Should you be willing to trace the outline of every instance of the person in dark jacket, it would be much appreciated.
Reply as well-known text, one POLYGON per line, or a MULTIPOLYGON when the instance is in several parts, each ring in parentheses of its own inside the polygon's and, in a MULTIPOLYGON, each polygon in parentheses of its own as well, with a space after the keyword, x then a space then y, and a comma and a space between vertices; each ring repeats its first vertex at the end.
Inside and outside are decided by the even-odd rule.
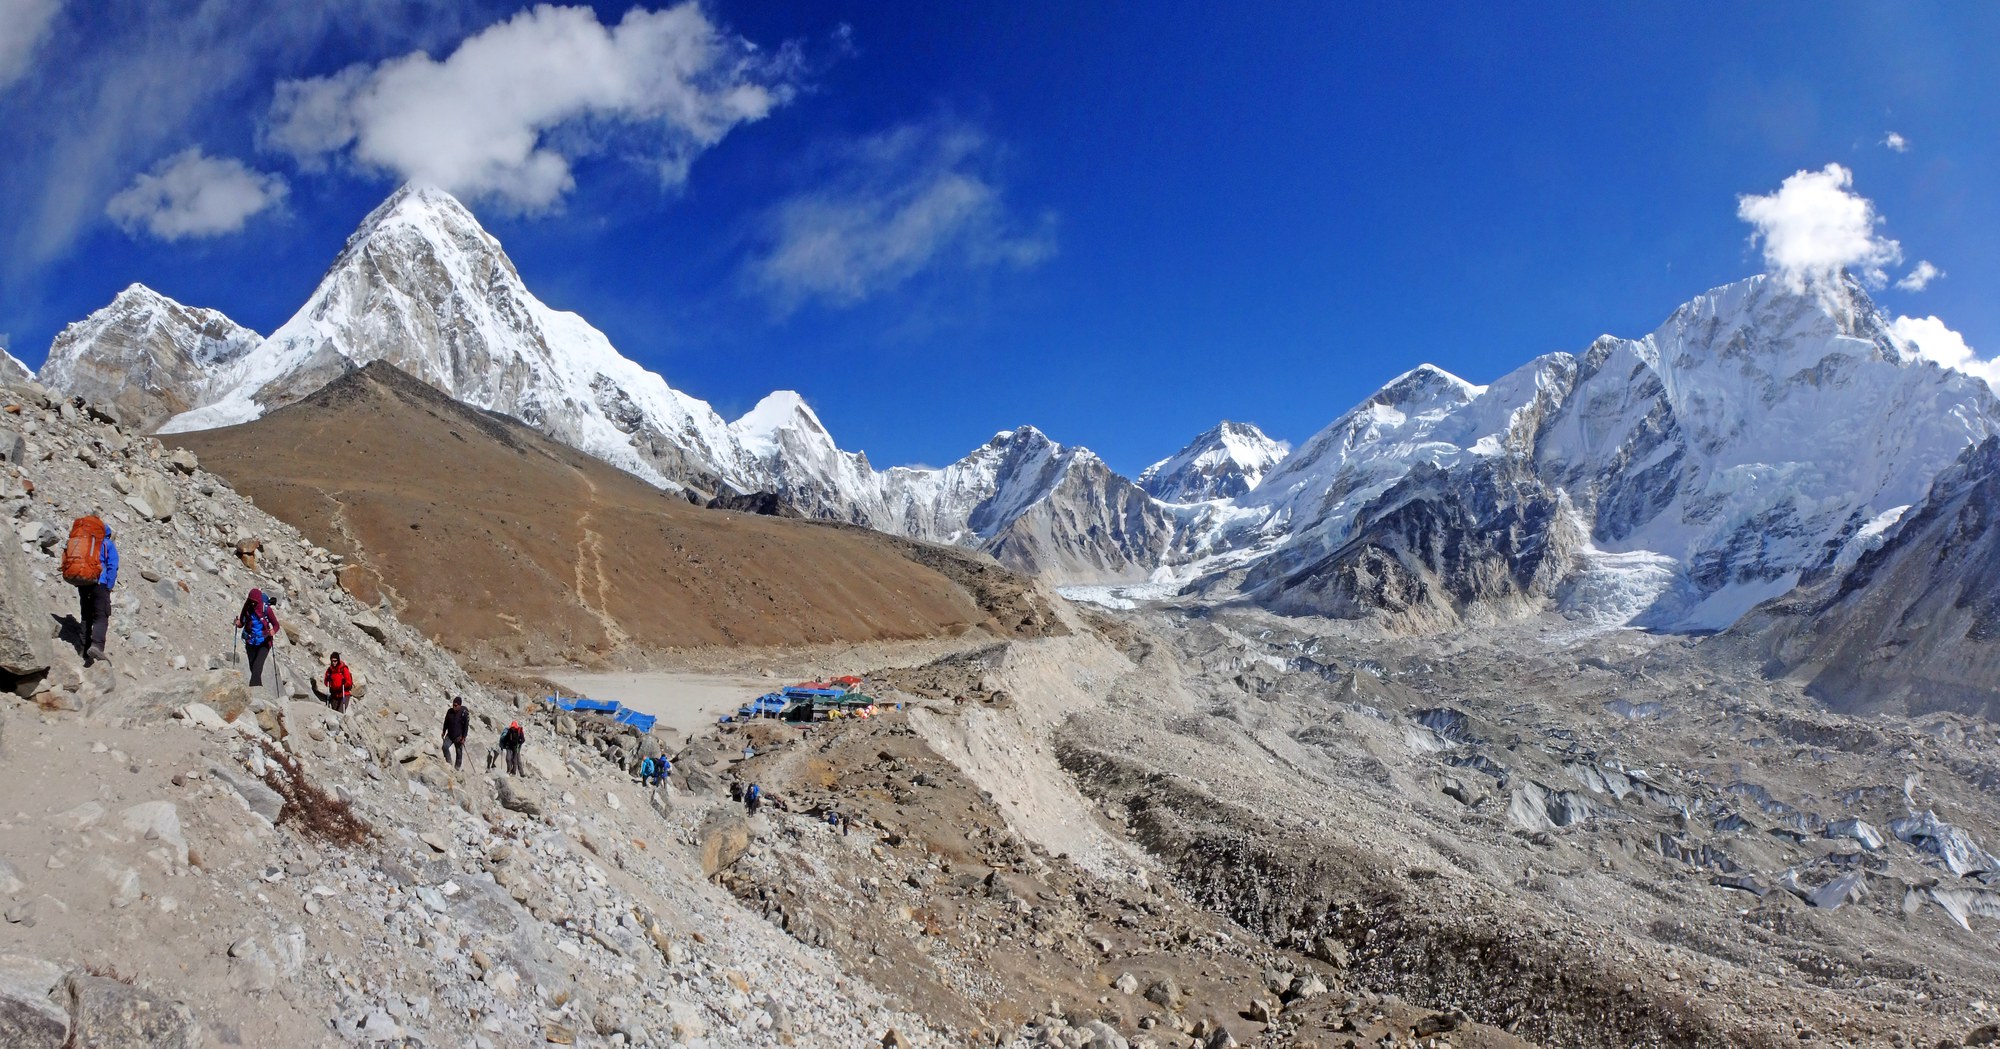
POLYGON ((119 555, 110 527, 106 523, 101 551, 102 570, 94 584, 78 584, 81 637, 85 647, 84 658, 86 666, 106 658, 105 650, 112 604, 112 593, 116 585, 119 568, 119 555))
POLYGON ((329 705, 338 712, 345 712, 352 695, 354 680, 351 670, 342 660, 340 653, 334 652, 330 657, 324 680, 327 689, 329 705))
POLYGON ((500 745, 506 757, 507 771, 509 775, 521 775, 521 749, 525 741, 525 733, 518 721, 511 723, 500 739, 500 745))
POLYGON ((444 754, 453 759, 455 768, 462 768, 465 742, 469 732, 469 713, 463 702, 462 697, 454 697, 452 704, 444 717, 443 730, 444 754))
POLYGON ((262 685, 262 673, 280 627, 278 620, 262 589, 252 589, 234 624, 242 633, 250 673, 249 684, 253 688, 262 685))

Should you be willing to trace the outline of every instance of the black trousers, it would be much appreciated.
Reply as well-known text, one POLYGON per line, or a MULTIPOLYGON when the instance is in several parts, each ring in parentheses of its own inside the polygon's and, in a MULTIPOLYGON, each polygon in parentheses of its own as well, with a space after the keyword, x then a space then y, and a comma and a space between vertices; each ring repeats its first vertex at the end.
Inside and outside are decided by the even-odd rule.
POLYGON ((261 686, 263 669, 274 642, 268 641, 255 645, 245 644, 245 651, 249 666, 249 686, 254 687, 261 686))
POLYGON ((112 589, 102 584, 77 585, 80 608, 81 639, 85 648, 103 651, 108 635, 108 625, 112 602, 112 589))
POLYGON ((444 744, 444 755, 453 760, 455 768, 462 768, 464 753, 465 741, 463 737, 446 737, 444 744))
POLYGON ((521 775, 521 753, 519 747, 505 748, 507 772, 511 775, 521 775))

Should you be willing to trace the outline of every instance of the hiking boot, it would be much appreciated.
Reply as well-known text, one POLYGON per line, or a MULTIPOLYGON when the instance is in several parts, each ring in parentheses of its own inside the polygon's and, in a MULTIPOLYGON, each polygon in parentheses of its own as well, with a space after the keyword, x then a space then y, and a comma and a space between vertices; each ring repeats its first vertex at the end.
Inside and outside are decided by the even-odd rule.
POLYGON ((104 648, 100 645, 91 645, 85 650, 84 657, 87 666, 99 661, 105 660, 106 656, 104 648))

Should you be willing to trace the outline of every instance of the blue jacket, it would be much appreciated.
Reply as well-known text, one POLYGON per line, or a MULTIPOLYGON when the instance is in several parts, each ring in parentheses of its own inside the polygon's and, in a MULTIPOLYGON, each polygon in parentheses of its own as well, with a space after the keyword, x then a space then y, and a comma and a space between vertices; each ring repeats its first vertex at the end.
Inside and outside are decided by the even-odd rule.
POLYGON ((111 530, 107 524, 105 539, 102 550, 103 569, 97 581, 108 589, 115 587, 119 568, 119 554, 111 536, 111 530))

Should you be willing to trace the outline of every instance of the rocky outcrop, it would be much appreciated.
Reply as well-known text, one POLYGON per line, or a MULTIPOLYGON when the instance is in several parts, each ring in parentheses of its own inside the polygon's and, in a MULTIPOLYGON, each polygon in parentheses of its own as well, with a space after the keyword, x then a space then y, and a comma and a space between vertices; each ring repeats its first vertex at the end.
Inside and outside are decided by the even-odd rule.
POLYGON ((184 306, 142 285, 134 284, 122 291, 108 306, 65 328, 56 338, 38 377, 43 384, 98 405, 135 430, 150 431, 173 416, 201 405, 217 393, 213 377, 259 347, 263 338, 216 311, 184 306))
POLYGON ((1768 657, 1772 674, 1803 678, 1814 697, 1843 710, 1958 711, 2000 720, 2000 437, 1969 447, 1952 467, 1940 475, 1925 498, 1875 541, 1880 543, 1843 570, 1829 570, 1791 594, 1760 607, 1717 643, 1750 648, 1768 657))
POLYGON ((1348 541, 1318 561, 1275 575, 1276 559, 1250 573, 1243 587, 1261 604, 1287 614, 1325 615, 1347 619, 1378 617, 1398 629, 1421 632, 1456 626, 1471 616, 1500 615, 1539 608, 1575 570, 1575 554, 1586 542, 1562 493, 1546 486, 1515 459, 1483 460, 1450 472, 1422 465, 1359 512, 1348 541))

